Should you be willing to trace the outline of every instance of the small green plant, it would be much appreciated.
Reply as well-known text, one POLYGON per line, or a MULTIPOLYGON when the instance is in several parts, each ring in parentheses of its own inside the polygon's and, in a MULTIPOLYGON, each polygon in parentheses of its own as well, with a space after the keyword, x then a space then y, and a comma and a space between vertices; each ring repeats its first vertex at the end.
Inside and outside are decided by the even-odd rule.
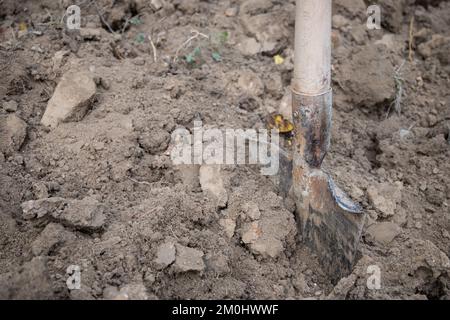
POLYGON ((196 66, 201 64, 202 62, 202 54, 201 49, 200 47, 196 47, 193 51, 185 56, 185 59, 188 64, 192 66, 196 66))
POLYGON ((142 24, 142 22, 139 17, 136 16, 136 17, 131 18, 129 22, 133 25, 138 25, 142 24))
POLYGON ((209 57, 215 62, 221 62, 223 56, 221 52, 224 46, 229 38, 229 34, 227 31, 223 32, 214 33, 210 35, 207 35, 194 30, 191 37, 186 40, 178 49, 175 55, 174 61, 176 62, 180 52, 183 48, 188 47, 191 42, 200 38, 204 39, 198 42, 196 47, 189 53, 184 56, 184 59, 189 66, 194 67, 198 67, 205 63, 205 57, 209 57))
POLYGON ((138 33, 136 36, 135 41, 138 43, 143 43, 145 40, 145 34, 143 33, 138 33))
POLYGON ((213 60, 217 62, 219 62, 223 59, 222 58, 219 52, 213 52, 212 55, 213 60))

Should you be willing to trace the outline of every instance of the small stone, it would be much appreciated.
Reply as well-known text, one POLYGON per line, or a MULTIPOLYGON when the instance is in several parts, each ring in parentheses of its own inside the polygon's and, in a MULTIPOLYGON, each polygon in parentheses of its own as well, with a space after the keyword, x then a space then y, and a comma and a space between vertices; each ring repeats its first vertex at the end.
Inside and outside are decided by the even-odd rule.
POLYGON ((240 74, 238 81, 238 85, 240 89, 244 93, 251 96, 259 96, 263 94, 264 92, 264 84, 260 78, 254 73, 250 71, 242 71, 240 74))
POLYGON ((32 187, 34 196, 38 199, 48 198, 48 192, 47 187, 45 184, 45 183, 38 181, 40 182, 37 182, 33 183, 32 187))
POLYGON ((389 222, 383 222, 371 225, 367 230, 367 233, 372 239, 381 244, 386 245, 393 241, 395 237, 399 235, 401 231, 401 229, 397 224, 389 222))
POLYGON ((225 208, 228 201, 228 195, 223 183, 223 181, 219 165, 201 165, 199 173, 199 179, 201 187, 203 192, 208 193, 214 196, 217 200, 217 208, 225 208))
POLYGON ((229 266, 227 257, 220 253, 219 254, 211 256, 206 257, 206 263, 207 267, 217 275, 222 276, 228 274, 231 270, 229 266))
POLYGON ((257 220, 261 217, 261 213, 257 204, 253 202, 248 202, 243 204, 243 211, 250 220, 257 220))
POLYGON ((22 217, 27 220, 41 218, 45 216, 50 212, 55 212, 63 209, 67 202, 64 198, 56 197, 51 197, 53 198, 48 198, 36 200, 27 201, 21 204, 22 212, 22 217))
POLYGON ((134 284, 130 284, 126 285, 119 290, 119 293, 114 300, 149 300, 149 296, 146 287, 141 283, 138 283, 134 284))
POLYGON ((171 242, 167 242, 162 244, 158 247, 156 259, 154 261, 158 269, 161 270, 166 268, 172 264, 175 260, 176 254, 175 244, 171 242))
POLYGON ((66 199, 57 197, 26 201, 21 205, 24 219, 31 219, 47 217, 54 219, 64 225, 71 228, 87 231, 95 231, 101 229, 106 222, 105 207, 92 197, 87 197, 81 200, 66 199))
POLYGON ((261 45, 256 39, 252 38, 247 38, 247 37, 243 39, 237 44, 237 49, 245 56, 253 56, 257 54, 261 51, 261 45))
POLYGON ((119 295, 119 291, 117 287, 113 286, 108 286, 104 288, 103 293, 103 298, 106 300, 115 300, 115 298, 119 295))
POLYGON ((201 271, 205 270, 205 264, 203 260, 204 253, 202 251, 192 248, 187 247, 177 244, 176 247, 176 259, 174 265, 175 270, 178 272, 201 271))
POLYGON ((145 63, 146 62, 144 58, 140 57, 138 57, 132 60, 133 64, 137 65, 138 66, 143 66, 145 63))
POLYGON ((144 284, 140 283, 131 283, 133 284, 128 284, 124 286, 119 290, 117 287, 111 286, 106 287, 103 291, 103 298, 106 300, 149 300, 150 297, 144 284))
POLYGON ((71 228, 87 231, 95 231, 101 229, 105 225, 106 221, 105 208, 102 204, 92 197, 87 197, 81 200, 70 200, 62 212, 52 212, 51 214, 53 218, 58 220, 62 224, 71 228))
POLYGON ((21 119, 14 114, 12 114, 5 116, 0 116, 0 152, 10 155, 16 151, 18 151, 22 145, 25 139, 27 132, 27 124, 21 119))
POLYGON ((388 183, 381 183, 369 187, 367 191, 369 200, 375 209, 381 213, 383 217, 389 217, 394 215, 396 211, 397 207, 401 200, 403 187, 401 183, 392 184, 388 183))
POLYGON ((53 67, 53 71, 56 72, 60 69, 63 64, 64 58, 66 56, 70 54, 70 51, 68 50, 60 50, 55 53, 52 59, 53 67))
POLYGON ((232 17, 236 16, 238 12, 238 8, 236 7, 230 7, 225 10, 225 15, 228 17, 232 17))
POLYGON ((163 4, 161 0, 151 0, 150 3, 151 6, 154 11, 159 11, 163 6, 163 4))
POLYGON ((243 242, 243 243, 248 244, 254 243, 257 239, 258 240, 262 233, 262 231, 259 225, 259 221, 255 221, 251 223, 249 223, 244 225, 241 238, 243 242))
POLYGON ((225 219, 221 219, 219 220, 219 224, 223 227, 226 234, 230 240, 234 235, 235 230, 236 226, 236 222, 232 219, 226 218, 225 219))
POLYGON ((170 140, 170 134, 166 131, 159 128, 155 128, 149 132, 145 132, 139 137, 139 141, 143 149, 147 152, 151 154, 156 154, 160 152, 165 151, 168 147, 170 140))
POLYGON ((4 102, 3 105, 3 109, 8 112, 13 112, 17 111, 18 105, 17 101, 11 100, 10 101, 4 102))
POLYGON ((41 120, 41 123, 46 126, 54 128, 61 122, 74 121, 79 121, 83 118, 91 104, 96 92, 96 85, 93 78, 89 72, 85 71, 70 71, 63 75, 56 88, 52 97, 49 101, 45 112, 41 120))
POLYGON ((151 285, 156 281, 156 278, 154 274, 149 270, 145 273, 145 274, 144 278, 145 282, 151 285))
POLYGON ((333 28, 340 29, 341 29, 346 26, 349 25, 350 21, 342 15, 336 14, 337 15, 333 15, 332 20, 332 24, 333 28))

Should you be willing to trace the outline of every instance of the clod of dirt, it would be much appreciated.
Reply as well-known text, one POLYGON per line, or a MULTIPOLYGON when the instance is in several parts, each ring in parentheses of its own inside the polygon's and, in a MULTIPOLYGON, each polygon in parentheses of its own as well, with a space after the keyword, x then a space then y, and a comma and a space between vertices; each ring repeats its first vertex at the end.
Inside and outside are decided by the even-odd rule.
POLYGON ((17 111, 18 105, 18 103, 16 101, 12 100, 8 101, 3 102, 3 109, 7 112, 13 112, 17 111))
POLYGON ((227 237, 231 239, 234 235, 236 226, 236 224, 235 220, 227 218, 225 218, 219 220, 219 223, 223 228, 227 237))
POLYGON ((381 216, 385 218, 394 216, 396 212, 397 208, 401 201, 402 195, 402 191, 403 187, 401 183, 399 182, 394 184, 386 183, 381 183, 374 185, 370 186, 367 191, 369 200, 375 209, 381 213, 381 216))
POLYGON ((15 299, 34 299, 45 300, 54 298, 53 290, 47 267, 47 260, 43 257, 36 257, 24 264, 18 271, 2 274, 0 276, 0 299, 4 300, 15 299))
POLYGON ((144 284, 140 283, 131 283, 133 284, 128 284, 122 287, 120 290, 115 287, 107 287, 103 292, 103 298, 107 300, 148 300, 151 298, 144 284))
POLYGON ((231 270, 229 266, 229 262, 227 257, 223 254, 219 253, 220 254, 214 255, 210 254, 206 256, 206 264, 208 269, 212 271, 217 275, 222 276, 228 274, 231 270))
POLYGON ((203 192, 211 195, 217 199, 217 207, 222 208, 226 207, 228 200, 228 195, 223 183, 223 179, 221 174, 220 165, 203 165, 200 167, 199 176, 200 184, 203 192))
POLYGON ((66 50, 61 50, 56 52, 55 53, 52 59, 52 64, 53 64, 52 68, 54 72, 60 71, 59 70, 64 63, 64 58, 70 54, 70 51, 66 50))
POLYGON ((226 9, 224 13, 225 15, 225 16, 229 17, 233 17, 237 15, 239 11, 239 8, 237 7, 230 7, 226 9))
POLYGON ((261 213, 257 204, 253 202, 247 202, 249 203, 244 203, 243 206, 244 220, 246 216, 247 217, 252 221, 254 220, 258 220, 261 216, 261 213))
POLYGON ((238 105, 239 108, 249 112, 257 110, 259 107, 259 102, 253 97, 245 95, 243 95, 239 98, 238 105))
POLYGON ((167 149, 170 141, 170 134, 166 131, 160 128, 156 128, 148 132, 143 133, 139 138, 139 142, 143 149, 150 154, 156 154, 163 151, 167 149))
MULTIPOLYGON (((287 40, 290 34, 289 24, 293 20, 293 16, 286 14, 286 11, 270 10, 273 5, 272 1, 249 0, 242 4, 240 14, 241 22, 247 34, 256 38, 261 45, 261 51, 270 54, 280 50, 286 46, 287 40), (282 23, 271 23, 274 21, 279 21, 282 23)), ((286 6, 290 6, 290 4, 286 4, 286 6)))
POLYGON ((261 44, 255 39, 251 37, 244 37, 244 38, 240 40, 236 47, 242 54, 243 55, 249 57, 249 56, 253 56, 257 54, 261 51, 261 44))
POLYGON ((399 235, 402 229, 396 224, 391 222, 382 222, 380 223, 376 223, 370 226, 366 231, 368 236, 369 236, 369 240, 373 240, 383 245, 386 245, 392 242, 395 238, 395 237, 399 235))
POLYGON ((0 152, 4 153, 5 155, 9 155, 20 149, 25 139, 27 131, 27 124, 21 119, 14 114, 11 114, 7 116, 0 116, 0 152))
POLYGON ((26 219, 41 218, 46 216, 59 222, 67 227, 85 231, 92 231, 101 229, 106 223, 105 207, 95 199, 91 197, 87 197, 81 200, 77 200, 54 197, 44 199, 27 201, 22 204, 23 216, 26 219))
POLYGON ((260 78, 254 73, 250 71, 246 70, 248 71, 242 71, 239 76, 238 82, 239 90, 243 93, 250 96, 261 96, 264 92, 264 84, 260 78))
POLYGON ((180 273, 184 272, 195 271, 203 271, 205 268, 205 264, 203 260, 204 253, 202 251, 192 248, 187 247, 177 244, 176 245, 176 259, 174 264, 174 268, 176 272, 180 272, 180 273))
POLYGON ((156 267, 160 270, 164 269, 171 265, 175 260, 176 256, 176 251, 175 244, 172 242, 165 242, 158 247, 156 259, 154 261, 156 265, 156 267))
POLYGON ((419 45, 418 52, 426 59, 433 56, 438 58, 439 61, 445 66, 450 64, 449 52, 450 50, 450 37, 446 37, 440 34, 436 34, 432 36, 431 40, 428 41, 419 45))
MULTIPOLYGON (((285 250, 285 243, 288 237, 296 234, 296 226, 292 216, 287 213, 277 215, 272 212, 264 212, 259 220, 253 221, 249 223, 245 223, 242 227, 240 231, 242 242, 245 243, 253 254, 262 256, 264 258, 275 258, 285 250)), ((248 214, 249 210, 254 218, 258 215, 256 211, 249 208, 246 213, 248 214)))
POLYGON ((151 0, 150 3, 151 6, 154 11, 159 11, 163 6, 163 2, 160 0, 151 0))
POLYGON ((76 121, 80 121, 86 113, 92 102, 96 92, 96 85, 90 73, 86 71, 69 71, 63 75, 57 86, 53 95, 48 104, 45 112, 41 120, 41 123, 46 126, 55 127, 61 122, 76 121))
POLYGON ((76 239, 76 236, 71 232, 66 230, 62 225, 54 223, 49 223, 44 229, 41 233, 32 244, 31 249, 32 253, 36 256, 43 255, 47 255, 58 247, 69 241, 76 239))
POLYGON ((361 48, 363 49, 352 56, 348 62, 339 66, 337 70, 337 78, 343 89, 348 96, 352 98, 352 103, 356 106, 365 106, 369 108, 381 105, 379 104, 390 102, 394 97, 395 92, 394 71, 394 67, 388 58, 380 58, 386 54, 386 50, 383 46, 375 47, 369 44, 361 48))
POLYGON ((366 14, 367 6, 364 1, 365 0, 334 0, 333 3, 334 8, 333 12, 345 13, 346 16, 363 18, 366 14))
POLYGON ((80 35, 84 40, 95 41, 100 41, 103 37, 107 36, 107 34, 105 30, 101 28, 81 28, 80 31, 80 35))

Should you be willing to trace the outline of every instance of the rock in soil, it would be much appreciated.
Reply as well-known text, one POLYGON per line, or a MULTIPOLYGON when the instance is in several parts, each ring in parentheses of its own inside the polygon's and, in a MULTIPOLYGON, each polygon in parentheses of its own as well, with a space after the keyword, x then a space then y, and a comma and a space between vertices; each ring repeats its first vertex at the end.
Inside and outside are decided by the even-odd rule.
POLYGON ((176 257, 175 261, 174 266, 175 271, 180 273, 192 271, 203 271, 205 268, 205 264, 203 258, 204 254, 202 251, 192 248, 186 247, 182 245, 176 244, 176 257))
POLYGON ((368 188, 367 192, 369 200, 375 209, 381 213, 381 216, 385 218, 394 216, 396 212, 397 207, 400 203, 402 198, 402 191, 403 187, 401 183, 392 184, 388 183, 379 183, 368 188))
POLYGON ((73 71, 73 70, 64 74, 60 80, 50 101, 48 102, 46 110, 41 120, 41 123, 46 126, 54 128, 61 122, 80 121, 85 115, 91 105, 96 92, 96 85, 92 76, 89 72, 84 70, 78 71, 73 71))
POLYGON ((67 199, 55 197, 37 200, 32 200, 22 203, 23 217, 27 219, 41 218, 45 217, 56 221, 67 227, 84 231, 93 231, 101 229, 106 224, 106 218, 105 207, 95 199, 91 197, 87 197, 81 200, 67 199))
POLYGON ((382 47, 375 47, 371 45, 365 45, 356 53, 350 56, 348 63, 342 64, 337 68, 336 74, 336 78, 342 86, 347 95, 352 98, 351 102, 355 106, 364 106, 370 108, 379 106, 383 103, 389 103, 393 100, 395 92, 394 71, 394 66, 388 58, 379 58, 387 55, 386 49, 382 47))
POLYGON ((119 289, 115 287, 107 287, 103 292, 103 298, 106 300, 149 300, 150 296, 144 284, 140 283, 131 283, 133 284, 128 284, 119 289))
POLYGON ((392 242, 401 232, 401 228, 397 224, 390 222, 382 222, 380 223, 376 223, 372 225, 367 229, 367 233, 370 239, 372 239, 377 242, 383 245, 386 245, 392 242))
POLYGON ((172 264, 175 260, 176 256, 176 251, 175 244, 172 242, 165 242, 158 247, 156 259, 154 261, 158 269, 162 269, 166 268, 172 264))
POLYGON ((20 149, 26 137, 27 133, 27 124, 21 119, 14 114, 12 114, 5 116, 0 116, 0 151, 6 155, 10 155, 16 151, 20 149))
POLYGON ((3 109, 8 112, 13 112, 17 111, 18 105, 18 103, 16 101, 12 100, 4 102, 3 103, 3 109))

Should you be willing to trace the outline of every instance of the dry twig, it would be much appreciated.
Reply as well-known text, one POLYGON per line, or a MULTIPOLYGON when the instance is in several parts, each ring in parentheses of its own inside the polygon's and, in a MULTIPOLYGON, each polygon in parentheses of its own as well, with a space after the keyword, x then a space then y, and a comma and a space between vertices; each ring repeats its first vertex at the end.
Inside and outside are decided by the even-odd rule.
POLYGON ((413 62, 413 49, 412 49, 414 41, 414 17, 413 15, 410 21, 409 34, 409 55, 408 55, 410 63, 411 62, 413 62))
POLYGON ((148 38, 150 42, 152 49, 153 55, 153 59, 156 64, 157 61, 157 52, 156 47, 152 39, 151 35, 149 35, 148 38))
POLYGON ((199 37, 203 37, 204 38, 209 39, 209 36, 199 32, 200 31, 194 30, 191 31, 192 36, 187 39, 177 50, 175 54, 174 61, 175 62, 177 62, 179 54, 182 49, 186 47, 194 40, 199 37))

